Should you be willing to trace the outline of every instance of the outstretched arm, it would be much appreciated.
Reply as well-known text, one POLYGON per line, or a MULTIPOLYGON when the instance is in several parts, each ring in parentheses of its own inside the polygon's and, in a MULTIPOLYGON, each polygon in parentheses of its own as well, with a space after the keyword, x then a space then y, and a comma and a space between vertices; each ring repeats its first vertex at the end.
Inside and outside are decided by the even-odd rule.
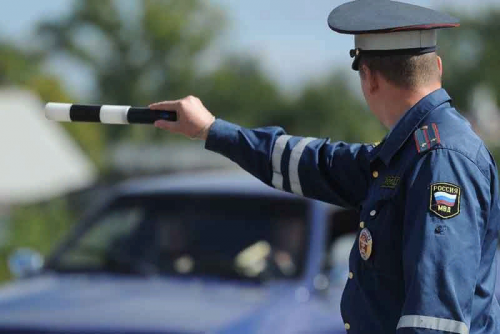
POLYGON ((343 206, 356 207, 364 198, 370 182, 368 156, 371 146, 356 144, 348 144, 341 142, 332 143, 327 139, 306 138, 289 136, 280 127, 269 127, 250 130, 215 118, 195 96, 176 101, 169 101, 151 105, 152 109, 166 109, 178 111, 178 123, 159 121, 154 124, 160 128, 191 137, 206 140, 206 148, 221 154, 234 161, 244 169, 267 184, 276 188, 308 197, 343 206))

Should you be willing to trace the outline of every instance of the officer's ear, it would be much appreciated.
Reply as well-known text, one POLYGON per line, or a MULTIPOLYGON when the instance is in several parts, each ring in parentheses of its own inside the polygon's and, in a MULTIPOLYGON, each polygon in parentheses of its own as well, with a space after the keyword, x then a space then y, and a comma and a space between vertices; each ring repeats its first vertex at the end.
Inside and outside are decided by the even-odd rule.
POLYGON ((370 68, 365 64, 361 64, 360 68, 359 69, 360 75, 362 82, 363 89, 365 93, 373 94, 376 93, 379 88, 379 75, 380 74, 375 71, 370 70, 370 68))
POLYGON ((439 71, 440 77, 442 77, 443 73, 443 69, 442 60, 440 56, 435 57, 437 58, 437 64, 439 71))

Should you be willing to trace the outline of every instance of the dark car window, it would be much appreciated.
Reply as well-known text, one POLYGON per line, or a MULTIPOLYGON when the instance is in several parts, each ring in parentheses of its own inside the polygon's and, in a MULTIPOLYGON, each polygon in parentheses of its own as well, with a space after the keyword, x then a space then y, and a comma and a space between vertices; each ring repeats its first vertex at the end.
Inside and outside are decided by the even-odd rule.
POLYGON ((303 271, 309 227, 307 223, 307 204, 299 199, 283 199, 246 196, 212 195, 179 195, 173 196, 150 196, 121 198, 95 218, 83 232, 56 256, 50 265, 52 269, 62 271, 118 271, 126 273, 144 270, 166 275, 203 276, 237 279, 255 278, 259 279, 292 278, 300 276, 303 271))

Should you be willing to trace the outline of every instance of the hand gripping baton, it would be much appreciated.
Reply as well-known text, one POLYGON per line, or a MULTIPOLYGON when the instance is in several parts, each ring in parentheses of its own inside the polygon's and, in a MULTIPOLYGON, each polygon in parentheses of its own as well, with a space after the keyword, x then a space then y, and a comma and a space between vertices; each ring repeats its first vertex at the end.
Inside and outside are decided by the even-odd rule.
POLYGON ((148 108, 138 108, 129 106, 107 105, 84 105, 48 102, 45 107, 45 114, 47 119, 62 122, 94 122, 108 124, 153 124, 156 120, 177 121, 177 113, 174 111, 160 110, 152 110, 148 108))

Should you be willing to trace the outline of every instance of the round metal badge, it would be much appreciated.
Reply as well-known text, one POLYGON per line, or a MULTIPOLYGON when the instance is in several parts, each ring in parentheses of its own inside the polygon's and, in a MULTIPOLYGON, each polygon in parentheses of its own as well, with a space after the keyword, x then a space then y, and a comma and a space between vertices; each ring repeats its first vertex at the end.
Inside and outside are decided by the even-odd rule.
POLYGON ((370 232, 367 228, 364 228, 361 232, 359 238, 359 248, 360 254, 363 260, 367 261, 370 257, 372 252, 373 241, 372 236, 370 232))

